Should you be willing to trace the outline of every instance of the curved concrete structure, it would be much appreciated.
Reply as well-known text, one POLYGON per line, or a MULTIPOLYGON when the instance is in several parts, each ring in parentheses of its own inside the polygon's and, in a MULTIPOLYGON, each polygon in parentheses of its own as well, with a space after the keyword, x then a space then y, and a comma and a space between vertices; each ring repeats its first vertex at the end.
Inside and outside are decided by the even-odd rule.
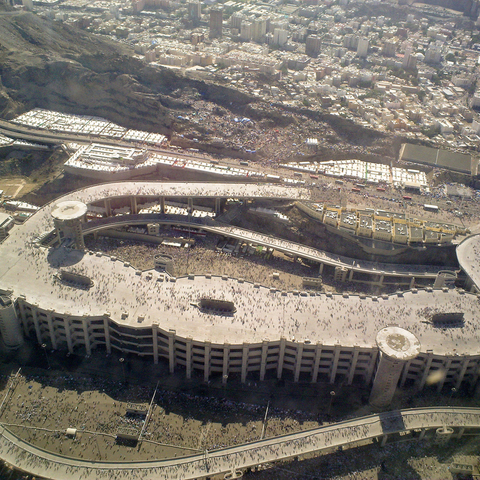
MULTIPOLYGON (((441 369, 447 373, 438 383, 439 390, 446 383, 459 388, 462 383, 473 385, 477 382, 480 360, 477 331, 479 304, 477 296, 453 289, 430 289, 383 296, 317 294, 313 292, 283 292, 235 279, 205 275, 174 278, 155 272, 137 272, 129 265, 104 255, 62 248, 49 250, 38 247, 34 240, 52 229, 52 211, 59 202, 76 201, 86 204, 104 202, 107 210, 111 202, 128 199, 134 213, 141 203, 155 199, 160 203, 165 197, 190 199, 265 198, 296 199, 308 196, 308 190, 274 185, 132 182, 92 186, 69 194, 45 206, 22 226, 16 228, 0 246, 0 289, 12 291, 24 334, 53 348, 89 353, 95 348, 135 353, 157 362, 162 359, 168 363, 171 372, 181 368, 189 379, 194 370, 201 372, 207 381, 212 374, 226 379, 235 374, 244 382, 249 375, 263 380, 267 374, 281 378, 287 374, 295 381, 345 381, 350 384, 357 380, 369 384, 375 373, 379 351, 376 341, 377 332, 392 323, 413 333, 421 342, 422 350, 415 358, 405 361, 398 383, 413 382, 423 389, 431 372, 441 369), (447 331, 432 324, 431 314, 463 312, 462 328, 447 331), (200 298, 232 303, 235 313, 227 316, 197 309, 200 298), (89 289, 59 281, 62 275, 71 278, 89 278, 92 284, 89 289)), ((211 221, 201 221, 202 228, 300 255, 318 262, 342 262, 312 248, 211 221)), ((82 233, 119 222, 148 222, 149 215, 132 214, 83 224, 82 233)), ((380 265, 370 264, 372 273, 380 265)), ((364 263, 351 268, 366 268, 364 263)))
POLYGON ((246 444, 168 460, 122 463, 95 462, 69 458, 42 450, 25 442, 4 427, 0 431, 0 458, 12 465, 29 473, 54 480, 68 480, 131 479, 179 480, 204 479, 210 476, 235 471, 284 459, 289 459, 311 453, 324 451, 368 439, 377 439, 384 445, 388 437, 405 431, 413 438, 424 439, 432 428, 434 433, 440 429, 449 433, 448 438, 442 434, 442 441, 447 441, 455 431, 457 438, 467 433, 477 434, 480 429, 480 409, 470 408, 433 407, 396 411, 352 419, 306 431, 258 441, 246 444))

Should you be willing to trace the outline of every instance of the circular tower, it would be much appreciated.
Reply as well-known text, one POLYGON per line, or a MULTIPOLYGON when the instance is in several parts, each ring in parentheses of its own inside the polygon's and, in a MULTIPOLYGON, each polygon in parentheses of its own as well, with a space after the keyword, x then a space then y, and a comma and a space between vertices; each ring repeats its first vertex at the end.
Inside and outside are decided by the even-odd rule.
POLYGON ((74 248, 81 249, 85 248, 82 230, 82 224, 86 222, 87 205, 79 201, 65 201, 56 204, 51 213, 53 218, 56 231, 60 244, 68 239, 72 241, 74 248))
POLYGON ((379 408, 387 407, 391 403, 405 362, 416 357, 420 352, 420 343, 416 336, 410 332, 402 328, 394 326, 390 326, 378 331, 376 339, 377 345, 379 349, 379 360, 376 373, 371 392, 369 402, 373 406, 379 408))
POLYGON ((10 297, 10 296, 1 294, 0 297, 0 330, 1 336, 5 345, 8 349, 15 349, 21 346, 24 341, 19 319, 18 319, 14 303, 10 297))

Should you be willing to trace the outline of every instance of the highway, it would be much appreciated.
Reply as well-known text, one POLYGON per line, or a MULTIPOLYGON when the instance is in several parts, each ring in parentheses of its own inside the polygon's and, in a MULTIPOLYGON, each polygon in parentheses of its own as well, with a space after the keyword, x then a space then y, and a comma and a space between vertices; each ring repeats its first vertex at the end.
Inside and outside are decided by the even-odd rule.
POLYGON ((0 458, 15 467, 30 473, 54 480, 140 479, 161 480, 177 480, 204 479, 210 476, 221 474, 304 455, 313 452, 320 452, 371 439, 387 439, 389 435, 415 430, 420 440, 427 430, 437 429, 445 426, 454 428, 457 439, 466 431, 477 434, 480 429, 480 408, 431 407, 394 411, 351 419, 302 432, 269 438, 246 444, 204 452, 200 454, 165 460, 123 463, 96 462, 70 458, 45 451, 27 443, 2 426, 0 430, 0 458))

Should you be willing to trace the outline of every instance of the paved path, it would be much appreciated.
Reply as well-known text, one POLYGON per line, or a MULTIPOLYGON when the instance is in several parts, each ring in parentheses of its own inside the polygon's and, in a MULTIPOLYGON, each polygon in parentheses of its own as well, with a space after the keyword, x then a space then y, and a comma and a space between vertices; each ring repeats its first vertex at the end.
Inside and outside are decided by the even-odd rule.
POLYGON ((14 466, 35 475, 57 480, 123 479, 178 480, 199 479, 212 475, 226 473, 236 469, 241 469, 309 453, 316 452, 386 435, 416 429, 434 429, 445 426, 476 429, 480 431, 480 408, 432 407, 396 411, 356 418, 306 431, 271 438, 233 447, 226 448, 191 456, 159 461, 128 463, 89 462, 84 460, 72 459, 44 451, 25 442, 3 427, 0 430, 0 458, 14 466))

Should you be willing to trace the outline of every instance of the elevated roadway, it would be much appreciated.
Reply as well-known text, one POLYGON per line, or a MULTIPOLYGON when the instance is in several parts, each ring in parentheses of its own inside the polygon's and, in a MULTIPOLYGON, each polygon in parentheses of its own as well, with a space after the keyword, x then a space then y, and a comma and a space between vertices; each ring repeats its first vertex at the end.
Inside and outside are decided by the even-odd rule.
POLYGON ((206 231, 245 242, 270 248, 293 257, 303 258, 309 261, 334 267, 344 267, 359 273, 399 278, 404 277, 413 277, 431 279, 435 279, 441 267, 414 265, 382 264, 360 260, 356 260, 346 257, 333 254, 294 242, 249 230, 220 223, 210 218, 197 218, 186 215, 148 214, 137 214, 111 217, 87 222, 83 228, 84 235, 107 228, 113 228, 128 225, 135 225, 149 223, 160 223, 164 224, 199 227, 206 231))
POLYGON ((0 458, 17 468, 35 475, 54 480, 142 479, 157 480, 177 480, 204 479, 214 475, 223 474, 277 461, 290 459, 304 455, 350 445, 366 440, 379 439, 383 445, 390 435, 415 432, 419 439, 424 438, 428 430, 434 429, 437 436, 443 433, 435 430, 449 427, 454 437, 458 438, 465 433, 476 434, 480 431, 480 408, 430 407, 395 411, 356 418, 306 431, 270 438, 232 447, 203 452, 195 455, 165 460, 114 463, 90 461, 70 458, 45 451, 24 441, 3 426, 0 430, 0 458))

